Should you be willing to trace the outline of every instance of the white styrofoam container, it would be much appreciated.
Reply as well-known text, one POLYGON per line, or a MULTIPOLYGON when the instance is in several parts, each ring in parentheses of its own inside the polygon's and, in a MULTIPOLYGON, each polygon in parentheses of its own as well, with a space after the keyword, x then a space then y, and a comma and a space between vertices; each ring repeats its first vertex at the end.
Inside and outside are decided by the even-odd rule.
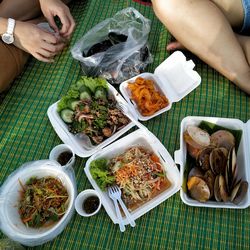
MULTIPOLYGON (((52 125, 55 131, 62 141, 66 144, 70 145, 73 150, 75 154, 81 157, 88 157, 102 148, 114 141, 129 130, 131 128, 135 125, 132 121, 123 128, 110 137, 106 139, 101 143, 91 148, 87 148, 83 146, 83 145, 80 140, 76 138, 74 134, 70 132, 67 125, 62 119, 57 111, 57 104, 59 101, 50 106, 48 109, 47 114, 52 125)), ((108 83, 108 89, 109 95, 113 95, 116 100, 118 104, 119 103, 125 106, 129 106, 126 102, 122 97, 112 85, 108 83)))
MULTIPOLYGON (((183 184, 183 180, 185 167, 186 162, 187 150, 186 144, 183 138, 183 134, 185 131, 188 125, 199 125, 201 121, 205 121, 213 123, 224 127, 230 129, 238 130, 242 130, 243 132, 240 144, 238 149, 237 156, 237 163, 239 170, 238 174, 240 179, 248 181, 250 184, 250 150, 249 146, 250 140, 250 120, 245 125, 241 120, 228 118, 210 117, 187 116, 183 119, 181 123, 180 140, 180 149, 175 152, 175 162, 180 165, 181 184, 183 184)), ((249 187, 246 196, 242 202, 237 205, 230 202, 226 202, 208 201, 204 203, 199 202, 193 199, 186 194, 181 187, 180 194, 181 198, 184 203, 190 206, 202 207, 219 208, 227 208, 242 209, 246 208, 250 206, 250 189, 249 187)))
MULTIPOLYGON (((193 70, 194 64, 191 60, 187 61, 183 53, 176 51, 157 67, 154 74, 148 73, 144 73, 138 76, 145 76, 147 78, 154 79, 157 86, 155 86, 169 98, 170 104, 166 108, 159 111, 150 117, 142 117, 138 111, 132 105, 126 90, 126 85, 128 81, 132 81, 135 77, 121 84, 120 89, 127 102, 123 98, 112 85, 108 83, 109 93, 115 97, 116 101, 126 107, 135 119, 147 120, 160 114, 170 109, 173 102, 176 102, 180 100, 198 86, 201 81, 199 74, 193 70)), ((57 102, 49 107, 47 114, 54 129, 57 134, 64 143, 70 145, 78 156, 83 157, 88 157, 117 139, 135 125, 133 121, 112 136, 98 145, 91 148, 85 148, 82 144, 68 129, 68 127, 57 112, 57 102)))
POLYGON ((123 82, 120 86, 120 90, 122 94, 131 107, 136 113, 139 120, 144 121, 148 120, 167 111, 171 109, 173 102, 177 102, 181 100, 193 90, 198 87, 201 82, 201 78, 197 72, 192 69, 196 66, 195 65, 192 60, 187 61, 186 58, 182 52, 176 51, 164 61, 155 69, 154 74, 150 73, 143 73, 130 79, 123 82), (135 102, 131 100, 131 94, 127 87, 129 83, 133 83, 137 77, 141 77, 145 79, 154 80, 156 90, 167 97, 169 101, 169 105, 150 116, 143 116, 139 111, 135 102))
MULTIPOLYGON (((93 155, 89 158, 84 169, 88 179, 96 191, 100 194, 104 208, 114 223, 119 223, 117 218, 113 201, 109 198, 108 193, 101 190, 93 178, 90 172, 90 163, 94 160, 100 158, 104 158, 109 159, 114 157, 120 154, 125 152, 125 150, 133 146, 142 146, 152 151, 159 157, 164 168, 167 176, 171 183, 171 186, 166 190, 138 208, 131 213, 132 216, 135 220, 155 207, 179 191, 180 187, 180 176, 179 171, 176 166, 172 158, 169 153, 166 149, 157 138, 152 133, 148 132, 144 129, 141 128, 137 130, 120 139, 108 146, 100 150, 93 155)), ((123 218, 125 225, 129 223, 127 219, 123 218)))

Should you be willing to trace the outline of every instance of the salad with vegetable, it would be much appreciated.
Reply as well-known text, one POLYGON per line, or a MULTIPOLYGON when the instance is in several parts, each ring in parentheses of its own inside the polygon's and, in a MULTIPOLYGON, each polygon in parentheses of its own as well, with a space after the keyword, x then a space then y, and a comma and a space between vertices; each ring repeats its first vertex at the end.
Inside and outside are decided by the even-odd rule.
POLYGON ((108 187, 115 184, 119 186, 122 192, 122 198, 129 210, 134 210, 142 204, 150 200, 168 188, 171 184, 167 177, 159 158, 156 154, 145 148, 140 146, 135 146, 130 148, 129 148, 123 153, 115 157, 108 160, 103 158, 92 161, 90 165, 90 173, 98 185, 103 191, 108 187))
POLYGON ((68 193, 66 189, 63 185, 60 180, 53 177, 45 177, 41 178, 33 177, 28 180, 25 185, 19 180, 20 185, 22 189, 21 192, 21 197, 19 205, 19 212, 22 222, 28 227, 32 227, 36 228, 40 227, 44 225, 49 225, 54 222, 59 221, 61 217, 65 214, 68 206, 68 193))
POLYGON ((62 119, 68 126, 70 132, 74 134, 82 133, 88 136, 93 144, 96 145, 101 143, 107 138, 111 137, 114 133, 126 126, 130 121, 122 112, 121 110, 116 107, 117 104, 115 98, 108 93, 108 85, 105 79, 99 78, 81 77, 69 90, 65 96, 58 102, 57 109, 62 119))

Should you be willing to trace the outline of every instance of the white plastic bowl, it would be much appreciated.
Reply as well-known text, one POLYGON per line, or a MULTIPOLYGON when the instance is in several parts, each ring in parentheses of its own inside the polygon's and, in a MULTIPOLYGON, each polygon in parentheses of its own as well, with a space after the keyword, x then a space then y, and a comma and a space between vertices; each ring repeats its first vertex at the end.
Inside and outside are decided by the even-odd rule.
POLYGON ((44 160, 26 163, 22 166, 12 173, 5 181, 0 190, 0 228, 4 234, 13 240, 19 242, 24 245, 31 246, 40 245, 51 240, 61 233, 70 220, 74 212, 74 201, 76 194, 76 190, 75 185, 66 172, 62 169, 61 165, 51 161, 44 160), (21 220, 18 211, 18 206, 20 198, 20 192, 21 188, 19 182, 25 183, 32 177, 36 177, 41 178, 47 176, 51 176, 60 179, 65 188, 66 188, 70 198, 67 210, 63 217, 57 222, 49 227, 33 228, 26 227, 21 220))

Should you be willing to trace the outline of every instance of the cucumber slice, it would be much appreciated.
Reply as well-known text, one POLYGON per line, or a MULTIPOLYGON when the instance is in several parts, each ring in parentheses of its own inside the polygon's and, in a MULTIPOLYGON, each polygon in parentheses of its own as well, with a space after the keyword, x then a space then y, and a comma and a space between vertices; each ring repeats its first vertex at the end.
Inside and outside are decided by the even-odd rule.
POLYGON ((84 86, 80 86, 79 89, 79 91, 80 93, 85 92, 89 93, 91 96, 91 92, 90 89, 86 86, 82 85, 84 86))
POLYGON ((74 111, 75 110, 76 110, 77 105, 81 102, 78 100, 74 100, 69 103, 69 108, 74 111))
POLYGON ((101 99, 105 101, 107 100, 107 92, 105 88, 101 87, 97 87, 95 93, 95 98, 97 99, 101 99))
POLYGON ((83 100, 92 100, 91 94, 90 94, 86 91, 82 92, 80 95, 80 99, 83 100))
POLYGON ((68 123, 72 123, 73 121, 73 116, 74 112, 72 110, 68 109, 63 109, 60 114, 62 119, 63 119, 64 122, 68 123))

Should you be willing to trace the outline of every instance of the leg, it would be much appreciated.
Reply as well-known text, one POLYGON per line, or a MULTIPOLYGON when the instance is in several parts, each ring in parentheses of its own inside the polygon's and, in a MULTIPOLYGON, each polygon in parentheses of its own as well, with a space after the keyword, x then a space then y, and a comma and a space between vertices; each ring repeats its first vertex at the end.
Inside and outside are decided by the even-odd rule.
POLYGON ((231 27, 230 23, 223 13, 214 2, 207 0, 154 0, 153 3, 155 13, 167 28, 183 46, 195 54, 230 80, 243 90, 250 94, 250 68, 243 50, 231 27))
POLYGON ((0 93, 1 93, 9 88, 12 81, 21 73, 24 66, 28 59, 29 55, 25 52, 12 45, 7 45, 2 42, 0 42, 0 59, 1 57, 0 64, 0 93))

